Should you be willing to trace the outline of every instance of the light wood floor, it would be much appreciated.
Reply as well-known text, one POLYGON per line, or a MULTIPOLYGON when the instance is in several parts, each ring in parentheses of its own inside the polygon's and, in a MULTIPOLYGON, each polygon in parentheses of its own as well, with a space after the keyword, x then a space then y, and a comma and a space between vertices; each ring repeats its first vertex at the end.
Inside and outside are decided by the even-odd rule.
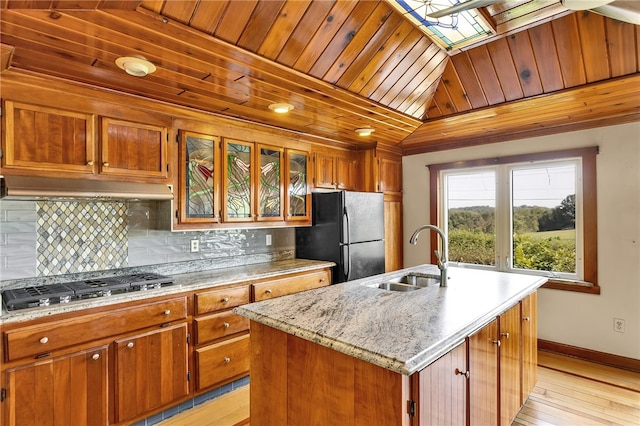
MULTIPOLYGON (((539 355, 538 382, 527 402, 511 426, 570 426, 621 425, 625 426, 640 425, 640 373, 631 372, 541 351, 539 355)), ((249 409, 249 390, 247 386, 158 423, 162 426, 231 426, 248 425, 249 409)))

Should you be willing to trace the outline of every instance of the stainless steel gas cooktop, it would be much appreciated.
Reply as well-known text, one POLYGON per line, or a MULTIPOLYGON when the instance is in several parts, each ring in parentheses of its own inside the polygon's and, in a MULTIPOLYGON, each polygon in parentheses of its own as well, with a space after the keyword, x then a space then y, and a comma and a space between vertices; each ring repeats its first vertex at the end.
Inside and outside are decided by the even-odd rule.
POLYGON ((103 297, 130 292, 157 289, 175 284, 173 278, 153 273, 140 273, 134 274, 86 280, 55 284, 3 290, 2 298, 8 311, 28 308, 48 306, 52 304, 65 303, 75 300, 103 297))

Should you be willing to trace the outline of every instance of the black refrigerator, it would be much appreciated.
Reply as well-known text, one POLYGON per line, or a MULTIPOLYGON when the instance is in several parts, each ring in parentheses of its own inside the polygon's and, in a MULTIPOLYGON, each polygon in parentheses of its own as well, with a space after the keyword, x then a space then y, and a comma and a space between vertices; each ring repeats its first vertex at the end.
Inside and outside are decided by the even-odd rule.
POLYGON ((296 228, 296 258, 331 261, 337 265, 332 272, 332 283, 338 283, 358 279, 385 272, 384 227, 384 202, 382 193, 342 191, 314 192, 312 196, 312 226, 296 228))

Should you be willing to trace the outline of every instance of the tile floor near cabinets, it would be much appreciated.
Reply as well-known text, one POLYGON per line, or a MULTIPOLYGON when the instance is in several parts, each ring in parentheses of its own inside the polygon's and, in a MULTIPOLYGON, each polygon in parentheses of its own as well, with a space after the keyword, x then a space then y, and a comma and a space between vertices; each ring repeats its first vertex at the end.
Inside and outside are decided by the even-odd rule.
MULTIPOLYGON (((587 425, 640 425, 640 372, 633 372, 601 365, 547 352, 539 351, 538 382, 529 398, 511 426, 540 425, 570 426, 587 425)), ((163 421, 159 426, 232 426, 249 425, 249 388, 246 386, 163 421)))

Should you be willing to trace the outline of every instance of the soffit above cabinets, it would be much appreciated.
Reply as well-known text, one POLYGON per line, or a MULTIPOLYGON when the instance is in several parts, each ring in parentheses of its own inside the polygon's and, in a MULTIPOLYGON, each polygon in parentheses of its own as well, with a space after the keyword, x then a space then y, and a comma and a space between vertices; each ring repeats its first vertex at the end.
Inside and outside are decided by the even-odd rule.
MULTIPOLYGON (((4 74, 35 73, 131 94, 276 127, 355 146, 386 146, 406 153, 446 148, 448 130, 458 130, 457 140, 472 140, 473 144, 496 140, 531 121, 531 111, 519 104, 535 100, 535 108, 545 108, 541 98, 582 88, 586 91, 579 100, 566 96, 565 105, 576 109, 585 104, 584 96, 602 96, 602 91, 590 91, 585 88, 639 73, 639 27, 587 12, 570 12, 558 0, 502 1, 476 10, 496 34, 481 41, 446 52, 389 1, 343 1, 321 0, 183 1, 151 0, 119 2, 91 0, 80 2, 49 1, 31 2, 8 0, 0 2, 0 57, 4 74), (158 68, 144 78, 126 75, 114 62, 120 56, 142 55, 158 68), (287 115, 275 114, 267 106, 284 101, 295 107, 287 115), (484 118, 475 126, 472 114, 461 127, 457 118, 480 111, 484 118), (527 112, 511 114, 509 122, 500 121, 500 107, 527 112), (376 129, 368 138, 356 135, 356 128, 376 129), (483 140, 487 125, 494 129, 489 140, 483 140)), ((555 110, 546 127, 562 131, 559 121, 605 125, 608 119, 640 120, 638 98, 626 95, 591 113, 571 116, 555 110)))

